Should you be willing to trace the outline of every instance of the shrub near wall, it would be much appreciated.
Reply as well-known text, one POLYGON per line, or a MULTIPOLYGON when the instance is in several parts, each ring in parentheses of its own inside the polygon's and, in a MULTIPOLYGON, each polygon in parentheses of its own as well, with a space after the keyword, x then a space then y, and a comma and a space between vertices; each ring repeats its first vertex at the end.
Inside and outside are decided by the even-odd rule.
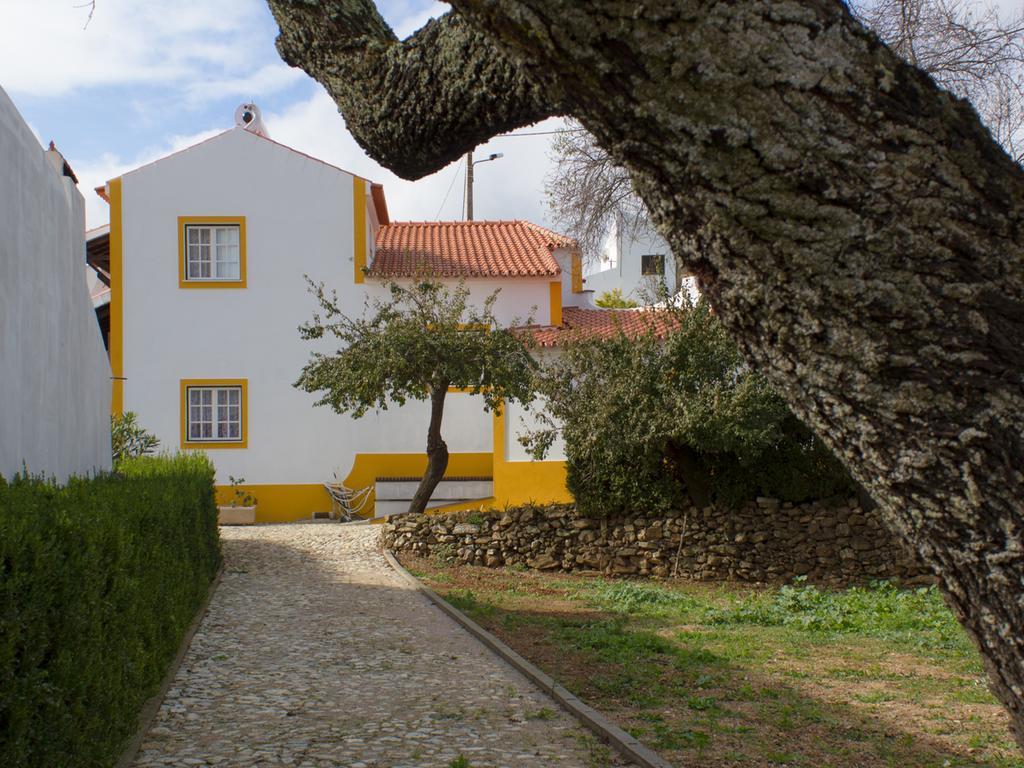
POLYGON ((221 563, 213 487, 214 468, 203 455, 135 459, 121 463, 118 475, 72 480, 63 488, 35 479, 0 480, 0 766, 111 766, 134 729, 141 704, 154 692, 221 563))

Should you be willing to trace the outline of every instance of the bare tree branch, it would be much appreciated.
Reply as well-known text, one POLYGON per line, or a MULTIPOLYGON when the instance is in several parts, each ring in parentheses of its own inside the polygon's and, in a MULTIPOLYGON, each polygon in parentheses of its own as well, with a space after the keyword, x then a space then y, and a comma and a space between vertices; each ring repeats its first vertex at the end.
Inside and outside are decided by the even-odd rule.
POLYGON ((286 63, 299 66, 323 84, 342 110, 351 133, 370 155, 404 178, 417 178, 439 169, 497 133, 508 131, 559 113, 559 105, 524 77, 515 66, 485 37, 451 13, 430 22, 405 41, 399 41, 370 0, 268 0, 280 27, 277 48, 286 63))
POLYGON ((933 77, 939 84, 972 103, 995 138, 1018 163, 1024 161, 1024 11, 1009 21, 1004 20, 995 6, 981 0, 851 0, 850 8, 863 23, 874 31, 899 55, 933 77))
POLYGON ((616 164, 588 131, 575 129, 580 128, 579 122, 570 120, 569 125, 570 130, 556 135, 551 144, 554 169, 547 177, 547 198, 558 227, 577 240, 585 258, 591 260, 596 259, 612 221, 620 222, 628 237, 647 222, 646 209, 634 190, 632 181, 624 168, 616 164))

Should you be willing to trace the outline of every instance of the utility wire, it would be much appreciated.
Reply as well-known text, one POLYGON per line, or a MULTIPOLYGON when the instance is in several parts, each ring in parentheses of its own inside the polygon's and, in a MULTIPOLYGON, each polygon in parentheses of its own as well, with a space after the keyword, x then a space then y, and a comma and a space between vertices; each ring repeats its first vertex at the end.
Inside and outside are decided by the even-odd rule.
POLYGON ((435 220, 439 220, 440 214, 448 198, 456 180, 460 176, 460 171, 464 169, 465 164, 460 161, 453 176, 451 182, 439 208, 437 213, 434 218, 435 220))

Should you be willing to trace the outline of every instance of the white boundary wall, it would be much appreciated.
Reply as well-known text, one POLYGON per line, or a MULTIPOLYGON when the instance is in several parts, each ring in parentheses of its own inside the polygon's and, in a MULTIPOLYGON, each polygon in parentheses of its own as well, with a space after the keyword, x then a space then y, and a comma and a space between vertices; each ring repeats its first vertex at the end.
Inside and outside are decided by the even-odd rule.
POLYGON ((10 477, 26 466, 31 474, 42 473, 63 482, 69 475, 86 475, 110 468, 110 370, 87 286, 84 265, 84 199, 73 182, 56 171, 7 94, 0 87, 0 475, 10 477))

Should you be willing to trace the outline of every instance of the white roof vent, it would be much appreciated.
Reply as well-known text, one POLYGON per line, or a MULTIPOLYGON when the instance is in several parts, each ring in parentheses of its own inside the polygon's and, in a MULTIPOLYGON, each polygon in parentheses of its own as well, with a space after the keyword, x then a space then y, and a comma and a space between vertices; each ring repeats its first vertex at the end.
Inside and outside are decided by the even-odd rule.
POLYGON ((270 138, 262 119, 260 109, 254 103, 246 103, 241 105, 236 109, 234 114, 236 126, 243 129, 267 138, 270 138))

